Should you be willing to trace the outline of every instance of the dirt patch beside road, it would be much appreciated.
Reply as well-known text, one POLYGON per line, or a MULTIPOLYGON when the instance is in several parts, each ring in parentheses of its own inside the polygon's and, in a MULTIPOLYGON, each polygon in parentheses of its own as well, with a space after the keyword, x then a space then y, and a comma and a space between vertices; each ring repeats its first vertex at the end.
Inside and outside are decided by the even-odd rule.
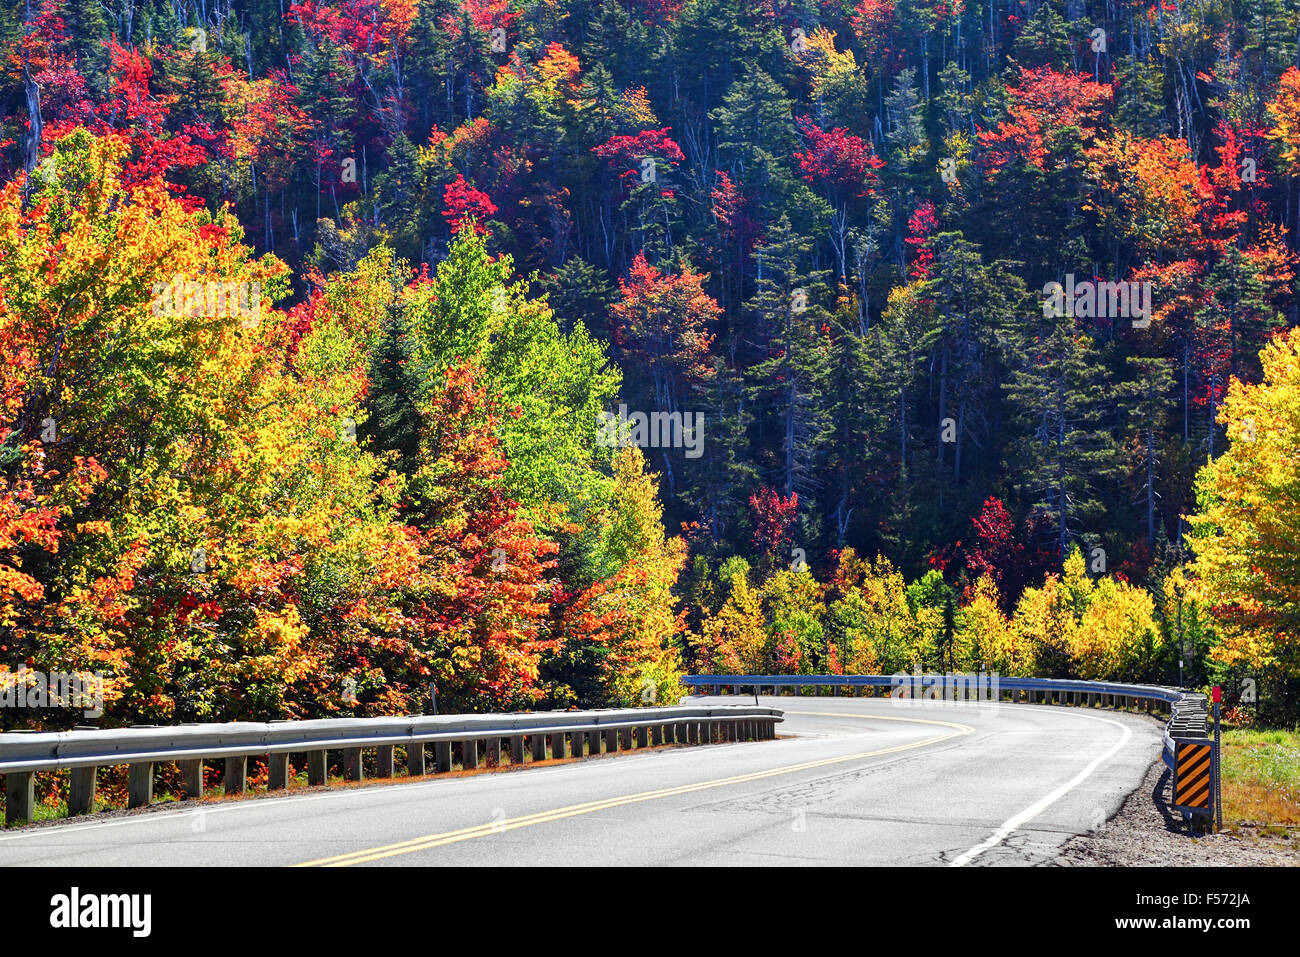
POLYGON ((1169 772, 1158 760, 1148 772, 1141 786, 1128 797, 1117 814, 1094 832, 1067 840, 1055 864, 1062 866, 1160 866, 1165 865, 1300 866, 1300 831, 1292 829, 1288 835, 1283 829, 1245 823, 1218 834, 1190 834, 1180 814, 1169 809, 1169 772))

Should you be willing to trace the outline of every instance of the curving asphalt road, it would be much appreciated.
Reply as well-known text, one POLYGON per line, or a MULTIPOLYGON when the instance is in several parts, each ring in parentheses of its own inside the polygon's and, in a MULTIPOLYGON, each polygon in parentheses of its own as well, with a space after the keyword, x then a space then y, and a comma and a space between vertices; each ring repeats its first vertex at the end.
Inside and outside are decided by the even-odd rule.
MULTIPOLYGON (((786 711, 780 740, 659 749, 509 771, 166 809, 0 834, 0 865, 118 866, 359 865, 1017 865, 1051 863, 1064 839, 1099 826, 1139 784, 1160 752, 1161 726, 1143 716, 1053 706, 905 701, 883 698, 760 698, 786 711)), ((732 703, 750 700, 726 697, 690 701, 732 703)))

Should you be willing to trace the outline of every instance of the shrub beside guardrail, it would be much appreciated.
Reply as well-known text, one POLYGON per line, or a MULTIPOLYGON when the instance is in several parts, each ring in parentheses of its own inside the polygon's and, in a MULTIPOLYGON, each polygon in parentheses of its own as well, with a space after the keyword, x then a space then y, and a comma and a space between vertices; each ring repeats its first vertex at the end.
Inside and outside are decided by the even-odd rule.
POLYGON ((267 756, 269 790, 286 789, 290 754, 306 753, 309 785, 325 785, 328 750, 341 751, 345 780, 362 780, 362 750, 375 749, 379 778, 393 778, 395 747, 404 746, 409 775, 426 774, 426 745, 433 746, 436 773, 452 770, 452 744, 460 743, 463 768, 479 768, 482 743, 487 743, 486 758, 500 764, 504 752, 515 765, 550 758, 579 757, 607 752, 664 745, 772 739, 783 712, 772 707, 728 705, 508 714, 325 719, 308 721, 244 722, 61 732, 9 732, 0 734, 0 774, 5 775, 6 823, 31 823, 34 813, 36 772, 71 769, 67 811, 72 816, 92 810, 97 767, 128 764, 128 807, 140 807, 151 803, 154 764, 174 762, 181 772, 181 799, 203 796, 203 761, 225 760, 225 792, 236 795, 246 789, 248 757, 267 756))

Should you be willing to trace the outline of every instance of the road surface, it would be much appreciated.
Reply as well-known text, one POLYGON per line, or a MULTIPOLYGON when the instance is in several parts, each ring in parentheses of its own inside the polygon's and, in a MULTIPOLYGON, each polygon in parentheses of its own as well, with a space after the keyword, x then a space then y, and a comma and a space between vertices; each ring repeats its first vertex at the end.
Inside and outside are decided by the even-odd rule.
MULTIPOLYGON (((1138 785, 1160 753, 1160 724, 1142 716, 1055 706, 904 701, 885 698, 765 697, 759 701, 786 710, 775 741, 673 747, 518 770, 236 801, 219 801, 0 834, 0 865, 112 866, 309 865, 317 866, 616 865, 1018 865, 1051 863, 1064 839, 1100 826, 1138 785)), ((753 698, 689 698, 700 703, 745 703, 753 698)))

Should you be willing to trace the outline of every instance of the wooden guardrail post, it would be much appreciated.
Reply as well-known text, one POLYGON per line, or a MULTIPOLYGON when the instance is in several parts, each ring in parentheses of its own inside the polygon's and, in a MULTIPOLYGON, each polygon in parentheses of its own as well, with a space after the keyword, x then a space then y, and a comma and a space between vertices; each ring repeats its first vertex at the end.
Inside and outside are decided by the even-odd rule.
POLYGON ((189 800, 200 799, 204 796, 203 759, 188 759, 177 762, 181 779, 180 796, 182 800, 189 800))
POLYGON ((363 776, 362 749, 358 747, 346 748, 342 750, 342 759, 345 781, 361 781, 363 776))
POLYGON ((512 765, 523 765, 525 762, 524 747, 524 735, 511 735, 509 741, 510 761, 512 765))
POLYGON ((618 744, 620 750, 632 750, 632 730, 629 726, 619 730, 618 737, 619 737, 618 744))
POLYGON ((655 724, 650 727, 651 746, 661 746, 664 742, 664 731, 666 726, 661 724, 655 724))
POLYGON ((451 749, 452 745, 450 741, 434 741, 435 767, 436 773, 449 773, 452 769, 452 754, 451 749))
POLYGON ((620 748, 619 734, 618 729, 606 729, 604 736, 606 753, 617 753, 620 748))
POLYGON ((288 785, 288 769, 290 756, 288 752, 281 752, 268 754, 268 790, 279 790, 286 789, 288 785))
POLYGON ((71 777, 67 803, 69 817, 93 811, 95 795, 97 767, 79 767, 71 769, 71 777))
POLYGON ((247 756, 230 756, 225 759, 225 776, 224 788, 227 795, 243 794, 246 789, 247 765, 247 756))
POLYGON ((566 735, 562 732, 559 732, 550 734, 551 752, 552 759, 560 760, 566 758, 566 735))
POLYGON ((394 777, 394 745, 377 745, 377 766, 376 773, 378 779, 390 779, 394 777))
POLYGON ((130 764, 128 771, 128 808, 135 808, 148 806, 152 802, 153 784, 153 765, 150 761, 130 764))
POLYGON ((498 736, 491 736, 487 742, 487 763, 489 767, 499 767, 501 763, 501 738, 498 736))
POLYGON ((327 780, 327 752, 323 750, 313 750, 308 752, 308 781, 310 786, 318 786, 325 785, 327 780))
POLYGON ((462 768, 466 770, 471 770, 479 768, 479 740, 470 738, 462 741, 462 768))
POLYGON ((425 775, 426 771, 424 742, 420 741, 410 741, 406 747, 407 762, 406 762, 408 777, 417 777, 425 775))
POLYGON ((643 724, 636 727, 636 747, 643 750, 649 746, 649 727, 643 724))
POLYGON ((34 819, 35 798, 34 783, 35 772, 9 772, 5 774, 6 814, 6 824, 30 824, 34 819))

